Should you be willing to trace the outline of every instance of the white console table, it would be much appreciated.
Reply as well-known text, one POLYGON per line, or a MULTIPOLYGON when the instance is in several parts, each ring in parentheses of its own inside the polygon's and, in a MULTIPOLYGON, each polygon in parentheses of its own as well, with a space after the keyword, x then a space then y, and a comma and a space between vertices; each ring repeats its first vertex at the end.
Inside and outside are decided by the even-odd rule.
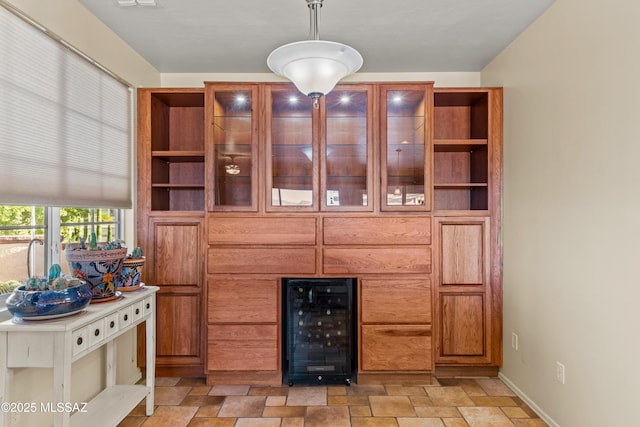
MULTIPOLYGON (((54 404, 74 404, 71 400, 71 363, 106 344, 106 388, 87 404, 83 412, 53 411, 55 427, 82 426, 115 426, 146 397, 146 415, 152 415, 154 408, 155 341, 155 312, 157 287, 149 286, 134 292, 123 292, 123 298, 116 301, 91 304, 82 312, 60 319, 18 323, 8 320, 0 323, 0 403, 12 403, 10 392, 13 369, 26 367, 53 368, 54 404), (116 337, 132 329, 142 322, 146 322, 146 385, 116 385, 116 337)), ((12 413, 4 411, 0 418, 0 427, 10 427, 12 413)), ((33 402, 36 412, 41 411, 41 403, 33 402)))

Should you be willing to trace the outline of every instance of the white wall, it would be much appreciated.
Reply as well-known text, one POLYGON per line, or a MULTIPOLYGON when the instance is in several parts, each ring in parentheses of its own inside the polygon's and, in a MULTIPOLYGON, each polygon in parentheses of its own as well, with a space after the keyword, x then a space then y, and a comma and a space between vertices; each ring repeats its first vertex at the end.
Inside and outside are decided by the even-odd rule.
MULTIPOLYGON (((416 81, 420 82, 433 81, 436 87, 476 87, 480 85, 480 72, 414 72, 412 73, 357 73, 347 77, 341 81, 345 83, 354 82, 403 82, 416 81)), ((162 73, 162 87, 202 87, 205 81, 250 82, 285 82, 289 81, 270 73, 248 73, 242 74, 220 73, 162 73)))
MULTIPOLYGON (((76 0, 0 0, 19 10, 134 86, 160 86, 160 73, 87 10, 76 0)), ((75 363, 72 372, 72 402, 86 401, 96 395, 104 385, 105 370, 104 365, 105 357, 104 350, 98 350, 75 363)), ((50 369, 18 369, 15 373, 12 390, 14 402, 53 402, 52 385, 52 373, 50 369)), ((118 383, 131 383, 140 379, 140 372, 136 365, 136 339, 135 330, 118 338, 118 383)), ((25 427, 51 425, 51 414, 21 414, 19 425, 25 427)), ((134 229, 130 227, 125 231, 128 243, 133 241, 134 229)), ((127 211, 127 219, 131 224, 135 224, 133 211, 127 211)))
POLYGON ((640 394, 640 318, 638 309, 640 298, 640 60, 640 2, 631 0, 588 1, 580 0, 559 0, 482 71, 482 84, 504 86, 505 133, 504 142, 504 365, 501 375, 523 393, 557 425, 587 427, 638 425, 637 407, 640 394), (566 365, 566 385, 561 385, 555 378, 556 360, 566 365), (519 334, 519 352, 511 350, 511 332, 519 334))

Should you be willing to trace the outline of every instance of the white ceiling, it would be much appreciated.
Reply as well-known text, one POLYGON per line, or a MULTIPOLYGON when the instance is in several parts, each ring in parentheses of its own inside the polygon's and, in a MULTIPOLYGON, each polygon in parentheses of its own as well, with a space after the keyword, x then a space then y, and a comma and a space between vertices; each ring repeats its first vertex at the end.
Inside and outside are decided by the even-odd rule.
MULTIPOLYGON (((478 72, 555 1, 548 0, 325 0, 320 14, 319 25, 320 38, 347 44, 357 49, 365 59, 360 72, 478 72)), ((309 34, 309 10, 304 0, 157 0, 158 7, 120 7, 115 0, 78 0, 162 73, 252 73, 269 72, 265 60, 272 50, 283 44, 307 39, 309 34)))

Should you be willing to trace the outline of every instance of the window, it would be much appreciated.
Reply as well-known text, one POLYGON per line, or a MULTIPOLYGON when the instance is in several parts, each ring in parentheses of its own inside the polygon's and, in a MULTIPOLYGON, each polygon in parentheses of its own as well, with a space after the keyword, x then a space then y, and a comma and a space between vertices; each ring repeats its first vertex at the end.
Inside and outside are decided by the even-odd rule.
POLYGON ((93 207, 109 206, 119 208, 130 208, 132 204, 132 91, 128 85, 82 53, 31 23, 18 17, 0 3, 0 118, 0 204, 27 205, 93 207))
POLYGON ((123 238, 123 215, 121 209, 21 206, 0 206, 0 275, 0 282, 25 279, 30 275, 44 276, 52 264, 60 264, 63 273, 69 274, 68 266, 64 257, 64 249, 68 243, 77 243, 81 237, 88 239, 93 231, 97 234, 98 242, 102 243, 123 238))

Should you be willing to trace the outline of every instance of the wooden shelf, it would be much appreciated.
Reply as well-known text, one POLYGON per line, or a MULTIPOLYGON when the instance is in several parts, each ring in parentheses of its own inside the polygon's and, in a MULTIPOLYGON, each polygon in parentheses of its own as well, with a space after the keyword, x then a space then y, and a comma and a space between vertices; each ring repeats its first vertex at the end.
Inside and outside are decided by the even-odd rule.
POLYGON ((155 183, 150 186, 153 188, 158 188, 179 189, 203 189, 206 187, 202 184, 181 184, 161 183, 155 183))
POLYGON ((114 385, 104 390, 95 397, 84 409, 85 412, 79 412, 72 415, 71 420, 71 426, 76 426, 81 427, 95 425, 116 425, 121 421, 136 407, 137 403, 142 401, 148 394, 148 390, 146 386, 142 385, 114 385))
POLYGON ((485 139, 435 139, 434 142, 434 152, 457 151, 471 151, 476 148, 480 146, 487 146, 489 140, 485 139))
POLYGON ((489 185, 486 183, 443 183, 439 184, 434 184, 434 189, 456 189, 477 188, 485 188, 489 185))
POLYGON ((188 151, 165 150, 161 151, 152 151, 151 156, 154 158, 158 158, 166 161, 173 162, 204 162, 204 151, 188 151))

